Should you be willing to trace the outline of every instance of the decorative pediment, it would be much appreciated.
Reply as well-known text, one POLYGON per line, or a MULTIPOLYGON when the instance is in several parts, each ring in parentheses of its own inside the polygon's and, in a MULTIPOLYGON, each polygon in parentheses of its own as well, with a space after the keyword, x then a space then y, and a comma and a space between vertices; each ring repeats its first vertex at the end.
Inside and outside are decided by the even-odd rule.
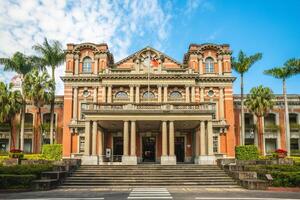
POLYGON ((159 63, 162 63, 167 62, 179 68, 181 68, 182 64, 169 56, 149 46, 142 49, 119 61, 115 63, 115 67, 118 68, 118 66, 129 65, 129 66, 134 64, 135 63, 139 63, 143 62, 147 59, 150 58, 151 60, 155 60, 159 63))

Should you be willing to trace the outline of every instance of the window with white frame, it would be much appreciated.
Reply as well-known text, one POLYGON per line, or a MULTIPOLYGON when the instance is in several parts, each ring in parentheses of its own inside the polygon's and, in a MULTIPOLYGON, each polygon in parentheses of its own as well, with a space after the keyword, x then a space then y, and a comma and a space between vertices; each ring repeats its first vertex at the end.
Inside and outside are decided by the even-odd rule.
POLYGON ((115 94, 115 98, 120 99, 128 99, 128 94, 124 91, 119 91, 115 94))
POLYGON ((205 59, 205 72, 208 73, 213 73, 214 71, 214 60, 210 57, 209 57, 205 59))
POLYGON ((91 73, 92 71, 92 59, 90 57, 86 57, 83 59, 82 72, 85 73, 91 73))
POLYGON ((155 98, 155 94, 153 92, 149 91, 150 92, 147 91, 143 93, 143 98, 146 99, 154 99, 155 98))
POLYGON ((182 96, 181 92, 177 91, 172 91, 170 94, 170 98, 178 99, 182 98, 182 96))

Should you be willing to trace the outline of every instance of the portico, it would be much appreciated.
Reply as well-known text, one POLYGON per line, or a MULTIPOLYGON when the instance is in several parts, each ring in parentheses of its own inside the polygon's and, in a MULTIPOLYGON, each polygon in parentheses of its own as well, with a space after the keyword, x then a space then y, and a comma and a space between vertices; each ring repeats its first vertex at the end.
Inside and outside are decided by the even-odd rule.
POLYGON ((179 160, 184 159, 180 162, 203 164, 210 164, 214 163, 213 146, 213 136, 212 117, 210 109, 213 109, 213 104, 205 106, 201 104, 202 108, 206 107, 206 112, 203 110, 196 110, 192 111, 185 107, 178 109, 165 109, 165 113, 161 110, 156 110, 154 106, 141 107, 137 110, 132 107, 125 112, 121 109, 108 112, 100 105, 91 105, 84 111, 85 115, 85 147, 83 159, 83 164, 105 164, 114 161, 120 161, 120 164, 129 165, 135 165, 138 163, 148 162, 159 163, 162 165, 175 165, 177 161, 176 157, 180 156, 179 160), (106 149, 110 149, 111 153, 111 159, 105 155, 106 149), (122 145, 122 151, 119 150, 122 145))

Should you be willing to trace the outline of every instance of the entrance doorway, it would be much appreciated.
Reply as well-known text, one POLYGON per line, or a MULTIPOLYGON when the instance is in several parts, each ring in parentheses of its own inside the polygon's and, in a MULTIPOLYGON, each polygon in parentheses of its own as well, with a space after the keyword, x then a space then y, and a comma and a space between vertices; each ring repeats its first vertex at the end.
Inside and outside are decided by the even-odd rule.
POLYGON ((142 161, 145 162, 155 162, 155 160, 156 154, 155 156, 156 148, 156 138, 154 137, 142 137, 142 161))
POLYGON ((120 162, 122 161, 123 149, 123 137, 113 137, 113 161, 116 162, 120 162))
POLYGON ((184 146, 184 137, 175 137, 175 153, 177 162, 184 162, 184 153, 185 155, 184 146))

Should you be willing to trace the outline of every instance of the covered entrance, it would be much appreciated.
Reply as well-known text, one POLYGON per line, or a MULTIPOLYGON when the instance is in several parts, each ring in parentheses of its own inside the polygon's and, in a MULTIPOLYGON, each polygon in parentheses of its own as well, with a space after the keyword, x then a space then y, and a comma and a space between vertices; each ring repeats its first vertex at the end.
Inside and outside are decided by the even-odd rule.
POLYGON ((156 161, 155 156, 156 158, 156 138, 154 137, 142 137, 142 162, 154 162, 156 161))
POLYGON ((175 153, 177 162, 184 162, 185 159, 184 158, 185 153, 184 148, 185 144, 184 146, 184 137, 175 137, 175 153))
POLYGON ((113 137, 113 161, 116 162, 121 162, 123 153, 123 137, 113 137))

